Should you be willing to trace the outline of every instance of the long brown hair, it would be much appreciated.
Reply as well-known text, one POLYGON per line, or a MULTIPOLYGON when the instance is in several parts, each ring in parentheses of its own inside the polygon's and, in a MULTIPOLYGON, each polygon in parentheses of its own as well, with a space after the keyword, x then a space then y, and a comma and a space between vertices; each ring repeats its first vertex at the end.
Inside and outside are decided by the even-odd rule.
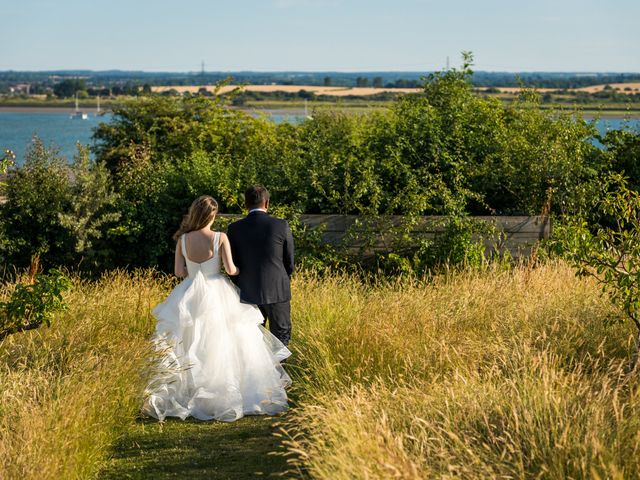
POLYGON ((204 194, 193 201, 187 213, 183 218, 180 227, 173 236, 173 238, 176 242, 184 234, 196 230, 202 229, 213 220, 218 210, 218 204, 216 200, 210 196, 204 194))

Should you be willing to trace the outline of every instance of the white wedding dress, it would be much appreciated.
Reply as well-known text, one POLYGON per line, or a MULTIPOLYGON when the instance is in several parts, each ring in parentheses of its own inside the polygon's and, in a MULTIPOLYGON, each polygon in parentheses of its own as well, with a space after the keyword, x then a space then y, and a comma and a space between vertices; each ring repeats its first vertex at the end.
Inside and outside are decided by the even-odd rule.
POLYGON ((145 393, 143 412, 160 420, 171 415, 183 419, 189 416, 202 420, 234 421, 245 415, 277 414, 288 409, 286 389, 292 381, 278 362, 292 354, 282 343, 262 326, 263 318, 257 306, 240 303, 238 289, 221 271, 221 259, 218 251, 219 233, 214 236, 214 255, 206 262, 198 263, 188 260, 184 234, 180 239, 189 274, 153 312, 158 321, 154 341, 161 356, 161 362, 145 393))

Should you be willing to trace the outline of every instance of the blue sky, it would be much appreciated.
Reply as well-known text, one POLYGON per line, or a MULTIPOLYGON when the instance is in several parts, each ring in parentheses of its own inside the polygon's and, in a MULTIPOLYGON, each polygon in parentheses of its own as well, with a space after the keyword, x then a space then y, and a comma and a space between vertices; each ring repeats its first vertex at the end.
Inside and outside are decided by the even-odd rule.
POLYGON ((72 0, 0 0, 0 19, 2 26, 0 45, 0 70, 91 69, 125 69, 155 71, 198 71, 203 60, 208 71, 245 70, 361 71, 368 70, 431 70, 443 67, 449 55, 452 65, 458 64, 461 50, 474 52, 477 70, 508 71, 640 71, 640 0, 542 0, 538 1, 402 0, 391 1, 371 0, 173 0, 111 0, 107 2, 72 0))

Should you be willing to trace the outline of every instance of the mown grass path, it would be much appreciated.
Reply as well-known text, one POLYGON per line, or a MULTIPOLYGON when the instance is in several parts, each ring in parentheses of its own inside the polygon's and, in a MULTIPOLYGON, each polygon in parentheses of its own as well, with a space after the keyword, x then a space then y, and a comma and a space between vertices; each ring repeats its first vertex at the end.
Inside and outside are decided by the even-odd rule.
POLYGON ((139 420, 135 429, 117 444, 112 458, 104 469, 100 478, 105 480, 126 479, 237 479, 274 478, 287 469, 286 459, 281 455, 284 449, 278 437, 273 435, 281 419, 275 417, 251 416, 232 423, 171 419, 162 424, 152 419, 139 420))

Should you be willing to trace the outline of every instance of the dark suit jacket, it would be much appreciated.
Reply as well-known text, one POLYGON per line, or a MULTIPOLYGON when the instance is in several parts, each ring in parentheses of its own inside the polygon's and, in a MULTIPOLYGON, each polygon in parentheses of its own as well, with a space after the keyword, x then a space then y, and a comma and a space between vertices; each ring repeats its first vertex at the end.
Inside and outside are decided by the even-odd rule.
POLYGON ((287 221, 275 218, 263 212, 255 211, 244 218, 229 225, 227 233, 229 239, 234 262, 241 271, 235 282, 240 289, 240 297, 242 302, 260 305, 284 302, 291 300, 290 277, 294 269, 294 247, 292 234, 287 221))

